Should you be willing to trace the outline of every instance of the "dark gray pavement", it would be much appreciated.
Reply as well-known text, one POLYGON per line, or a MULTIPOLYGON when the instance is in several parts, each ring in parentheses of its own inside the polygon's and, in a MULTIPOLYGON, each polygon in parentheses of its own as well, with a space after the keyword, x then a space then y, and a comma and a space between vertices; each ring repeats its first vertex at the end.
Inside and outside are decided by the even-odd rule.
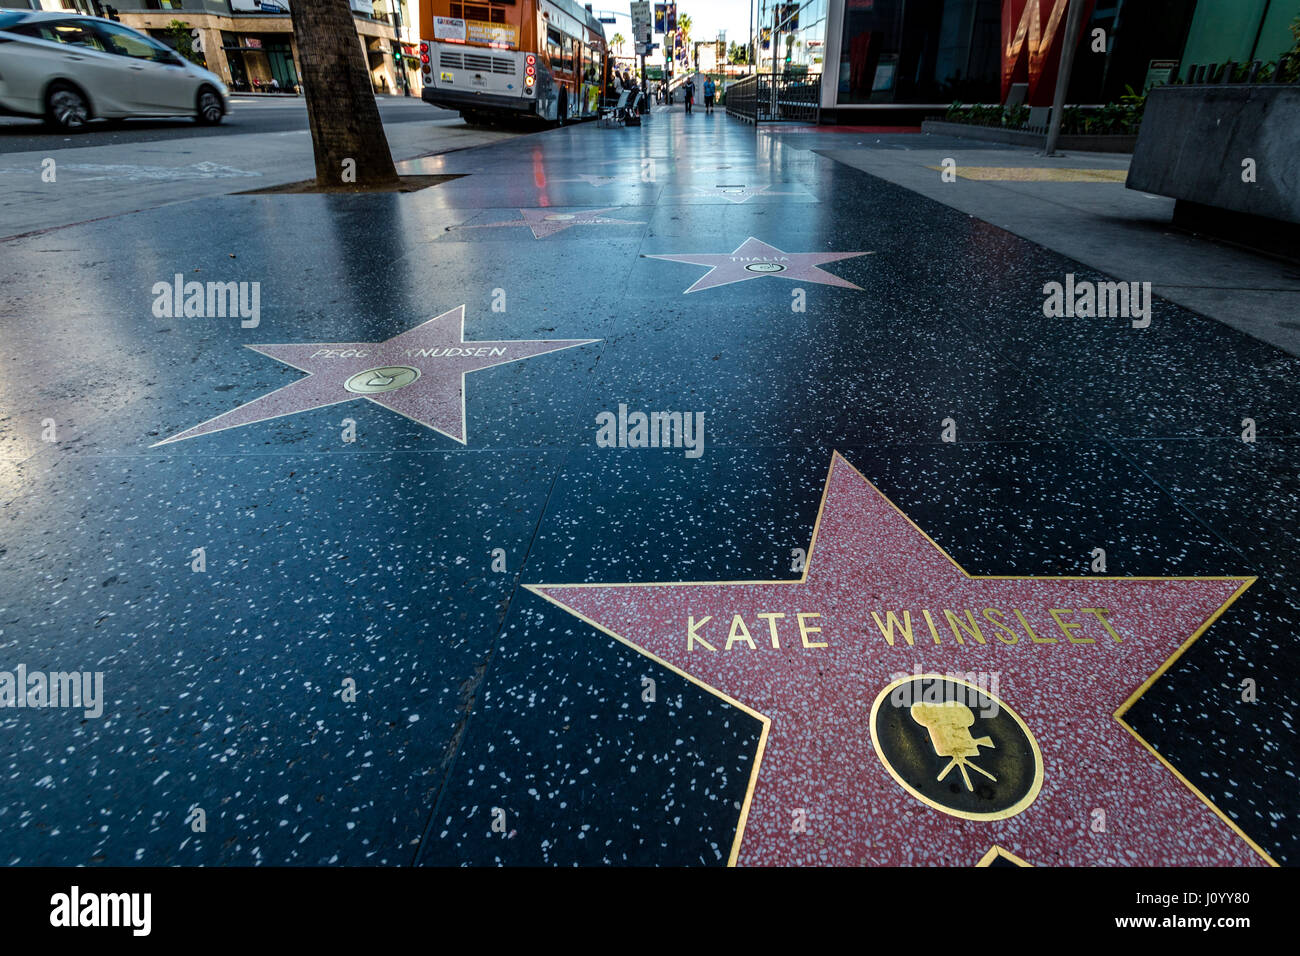
MULTIPOLYGON (((176 191, 170 204, 0 241, 0 671, 101 673, 102 713, 54 707, 0 708, 0 833, 4 864, 173 865, 975 864, 997 847, 1035 864, 1257 864, 1299 861, 1300 693, 1300 360, 1157 294, 1145 329, 1123 316, 1045 318, 1045 283, 1152 279, 1151 263, 1122 261, 1111 274, 957 208, 813 151, 821 134, 761 133, 726 117, 671 112, 630 130, 571 127, 404 162, 404 170, 460 177, 409 195, 231 195, 249 176, 176 191), (1004 719, 933 741, 916 718, 882 705, 899 674, 982 673, 1004 719), (181 281, 257 284, 260 306, 251 325, 168 290, 181 281), (700 423, 699 444, 641 442, 628 414, 659 412, 700 423), (886 639, 876 615, 908 611, 916 640, 886 639), (993 774, 964 789, 940 746, 993 774), (984 628, 961 639, 943 609, 984 628)), ((390 131, 412 158, 429 130, 404 122, 390 131)), ((893 163, 925 168, 910 146, 883 144, 893 163)))
POLYGON ((1155 294, 1267 342, 1294 356, 1300 356, 1300 264, 1187 233, 1171 226, 1174 200, 1125 188, 1123 178, 1130 158, 1117 154, 1073 153, 1046 159, 1031 149, 1001 146, 967 139, 926 134, 901 135, 849 133, 772 134, 790 145, 800 141, 833 159, 909 189, 1121 279, 1140 277, 1153 283, 1155 294), (1064 177, 1072 170, 1114 171, 1118 179, 1074 182, 1064 177), (945 159, 952 159, 960 172, 953 183, 943 181, 940 170, 945 159))

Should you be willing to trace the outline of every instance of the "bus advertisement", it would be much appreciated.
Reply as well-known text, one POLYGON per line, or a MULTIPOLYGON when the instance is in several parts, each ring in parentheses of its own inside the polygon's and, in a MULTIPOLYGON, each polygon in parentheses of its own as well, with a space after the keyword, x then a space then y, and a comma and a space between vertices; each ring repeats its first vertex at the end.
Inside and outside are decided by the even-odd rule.
POLYGON ((433 105, 458 111, 472 124, 518 116, 556 124, 597 117, 606 83, 608 56, 603 24, 585 8, 571 0, 482 0, 468 3, 457 0, 421 0, 419 51, 424 84, 422 98, 433 105))

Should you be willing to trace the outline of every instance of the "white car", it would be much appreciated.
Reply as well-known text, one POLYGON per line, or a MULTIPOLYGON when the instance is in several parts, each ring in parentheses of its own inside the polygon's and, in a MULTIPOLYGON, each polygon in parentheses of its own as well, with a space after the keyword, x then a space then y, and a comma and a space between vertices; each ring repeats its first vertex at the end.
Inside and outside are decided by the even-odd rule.
POLYGON ((0 10, 0 113, 47 118, 50 123, 67 130, 82 128, 92 118, 192 116, 198 123, 217 124, 230 111, 228 89, 216 75, 193 64, 163 44, 117 22, 62 12, 0 10))

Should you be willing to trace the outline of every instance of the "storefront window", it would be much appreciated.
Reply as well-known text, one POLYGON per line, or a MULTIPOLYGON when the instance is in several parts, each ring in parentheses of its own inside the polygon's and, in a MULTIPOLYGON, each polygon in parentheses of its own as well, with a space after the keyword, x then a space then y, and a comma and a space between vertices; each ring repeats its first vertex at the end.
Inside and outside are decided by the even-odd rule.
POLYGON ((842 104, 899 103, 996 102, 999 96, 1001 5, 1000 0, 846 0, 838 76, 838 102, 842 104))
POLYGON ((263 34, 259 35, 237 34, 223 31, 221 35, 231 78, 231 88, 236 91, 269 92, 294 92, 298 84, 298 78, 287 34, 263 34))

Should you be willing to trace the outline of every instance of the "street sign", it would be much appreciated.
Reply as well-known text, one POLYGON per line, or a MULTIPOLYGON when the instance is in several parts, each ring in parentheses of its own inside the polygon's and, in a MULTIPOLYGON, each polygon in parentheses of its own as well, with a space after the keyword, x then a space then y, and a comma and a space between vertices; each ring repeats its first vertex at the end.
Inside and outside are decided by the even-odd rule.
POLYGON ((1150 60, 1142 91, 1147 93, 1152 87, 1170 82, 1177 73, 1181 61, 1173 60, 1150 60))
POLYGON ((652 32, 651 4, 646 0, 641 0, 630 4, 634 38, 638 43, 645 44, 651 42, 652 32))
POLYGON ((196 53, 204 53, 202 35, 201 31, 197 29, 193 29, 190 34, 192 51, 196 53))

